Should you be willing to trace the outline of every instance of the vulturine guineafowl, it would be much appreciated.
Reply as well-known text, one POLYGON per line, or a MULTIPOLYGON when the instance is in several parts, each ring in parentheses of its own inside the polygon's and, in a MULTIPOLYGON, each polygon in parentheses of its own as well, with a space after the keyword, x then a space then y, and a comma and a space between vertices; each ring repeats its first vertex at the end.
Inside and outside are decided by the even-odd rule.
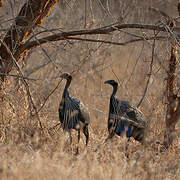
POLYGON ((136 140, 142 143, 144 143, 143 142, 145 131, 147 124, 147 119, 139 109, 131 105, 128 101, 124 101, 120 100, 115 96, 118 88, 118 83, 114 80, 108 80, 104 82, 106 83, 104 84, 109 84, 113 86, 113 90, 112 94, 110 98, 109 108, 108 125, 108 129, 109 135, 106 140, 111 139, 116 133, 119 137, 122 133, 126 132, 126 136, 129 138, 132 137, 136 140))
POLYGON ((71 131, 71 129, 74 129, 78 131, 78 142, 79 144, 80 136, 80 130, 82 129, 84 134, 86 138, 86 146, 88 143, 89 137, 88 126, 90 122, 90 118, 88 110, 80 100, 76 98, 70 96, 68 90, 69 87, 72 79, 72 77, 71 75, 67 73, 63 73, 60 77, 64 79, 66 79, 66 83, 63 94, 62 95, 62 99, 59 106, 59 117, 61 125, 64 131, 68 131, 70 135, 70 142, 72 142, 71 131))

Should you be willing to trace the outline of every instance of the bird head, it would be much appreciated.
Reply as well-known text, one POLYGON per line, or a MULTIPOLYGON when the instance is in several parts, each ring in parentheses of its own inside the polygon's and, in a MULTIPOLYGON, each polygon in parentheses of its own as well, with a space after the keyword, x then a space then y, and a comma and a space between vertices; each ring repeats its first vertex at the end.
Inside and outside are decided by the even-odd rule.
POLYGON ((105 84, 109 84, 113 86, 117 85, 116 86, 119 84, 114 80, 108 80, 103 83, 105 84))
POLYGON ((66 79, 72 79, 72 76, 68 73, 64 73, 60 75, 60 79, 61 78, 68 80, 66 79))

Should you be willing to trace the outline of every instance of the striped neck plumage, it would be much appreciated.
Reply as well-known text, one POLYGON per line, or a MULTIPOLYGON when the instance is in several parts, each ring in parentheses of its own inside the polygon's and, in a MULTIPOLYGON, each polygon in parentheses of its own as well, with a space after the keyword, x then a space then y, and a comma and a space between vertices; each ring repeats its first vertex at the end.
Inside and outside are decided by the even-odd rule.
POLYGON ((112 96, 115 96, 118 88, 118 86, 119 85, 115 84, 114 83, 113 88, 112 96))

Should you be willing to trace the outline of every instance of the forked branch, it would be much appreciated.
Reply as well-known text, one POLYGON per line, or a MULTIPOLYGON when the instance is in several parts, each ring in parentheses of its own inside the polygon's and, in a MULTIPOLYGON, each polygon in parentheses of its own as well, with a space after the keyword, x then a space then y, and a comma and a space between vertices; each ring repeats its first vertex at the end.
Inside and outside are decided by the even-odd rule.
MULTIPOLYGON (((32 28, 21 28, 19 29, 15 27, 27 27, 27 26, 35 28, 38 24, 42 23, 44 19, 49 13, 52 8, 58 1, 59 0, 28 0, 23 6, 20 11, 17 17, 16 18, 14 23, 8 32, 7 32, 3 41, 7 46, 10 50, 17 61, 19 59, 21 55, 19 52, 19 46, 21 46, 28 35, 30 35, 32 31, 32 28)), ((1 70, 2 73, 9 73, 11 70, 13 65, 13 61, 11 57, 7 51, 7 48, 2 44, 0 47, 0 52, 1 58, 0 62, 1 70)))

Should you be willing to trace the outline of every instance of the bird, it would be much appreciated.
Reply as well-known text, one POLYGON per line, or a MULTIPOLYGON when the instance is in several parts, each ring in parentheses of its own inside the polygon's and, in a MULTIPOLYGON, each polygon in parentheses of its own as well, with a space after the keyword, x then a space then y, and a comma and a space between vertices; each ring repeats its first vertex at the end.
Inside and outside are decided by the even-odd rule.
POLYGON ((86 140, 86 146, 88 145, 89 137, 88 124, 89 126, 90 120, 90 116, 88 110, 88 109, 78 98, 72 97, 70 95, 68 89, 70 85, 72 80, 72 76, 68 73, 64 73, 60 75, 60 79, 61 78, 66 80, 66 84, 62 95, 62 98, 59 105, 59 118, 61 126, 64 131, 68 131, 70 136, 70 143, 72 143, 71 130, 73 129, 77 131, 78 133, 78 143, 79 145, 80 137, 80 131, 82 130, 85 136, 86 140))
POLYGON ((141 143, 145 142, 144 141, 145 130, 147 125, 147 120, 145 116, 139 109, 135 107, 128 101, 120 100, 116 97, 116 93, 118 89, 118 83, 114 80, 108 80, 103 83, 111 85, 113 87, 113 91, 110 98, 109 106, 108 125, 108 130, 109 134, 105 142, 110 139, 116 134, 116 135, 120 136, 124 133, 126 133, 126 138, 127 136, 128 140, 132 137, 141 143))

